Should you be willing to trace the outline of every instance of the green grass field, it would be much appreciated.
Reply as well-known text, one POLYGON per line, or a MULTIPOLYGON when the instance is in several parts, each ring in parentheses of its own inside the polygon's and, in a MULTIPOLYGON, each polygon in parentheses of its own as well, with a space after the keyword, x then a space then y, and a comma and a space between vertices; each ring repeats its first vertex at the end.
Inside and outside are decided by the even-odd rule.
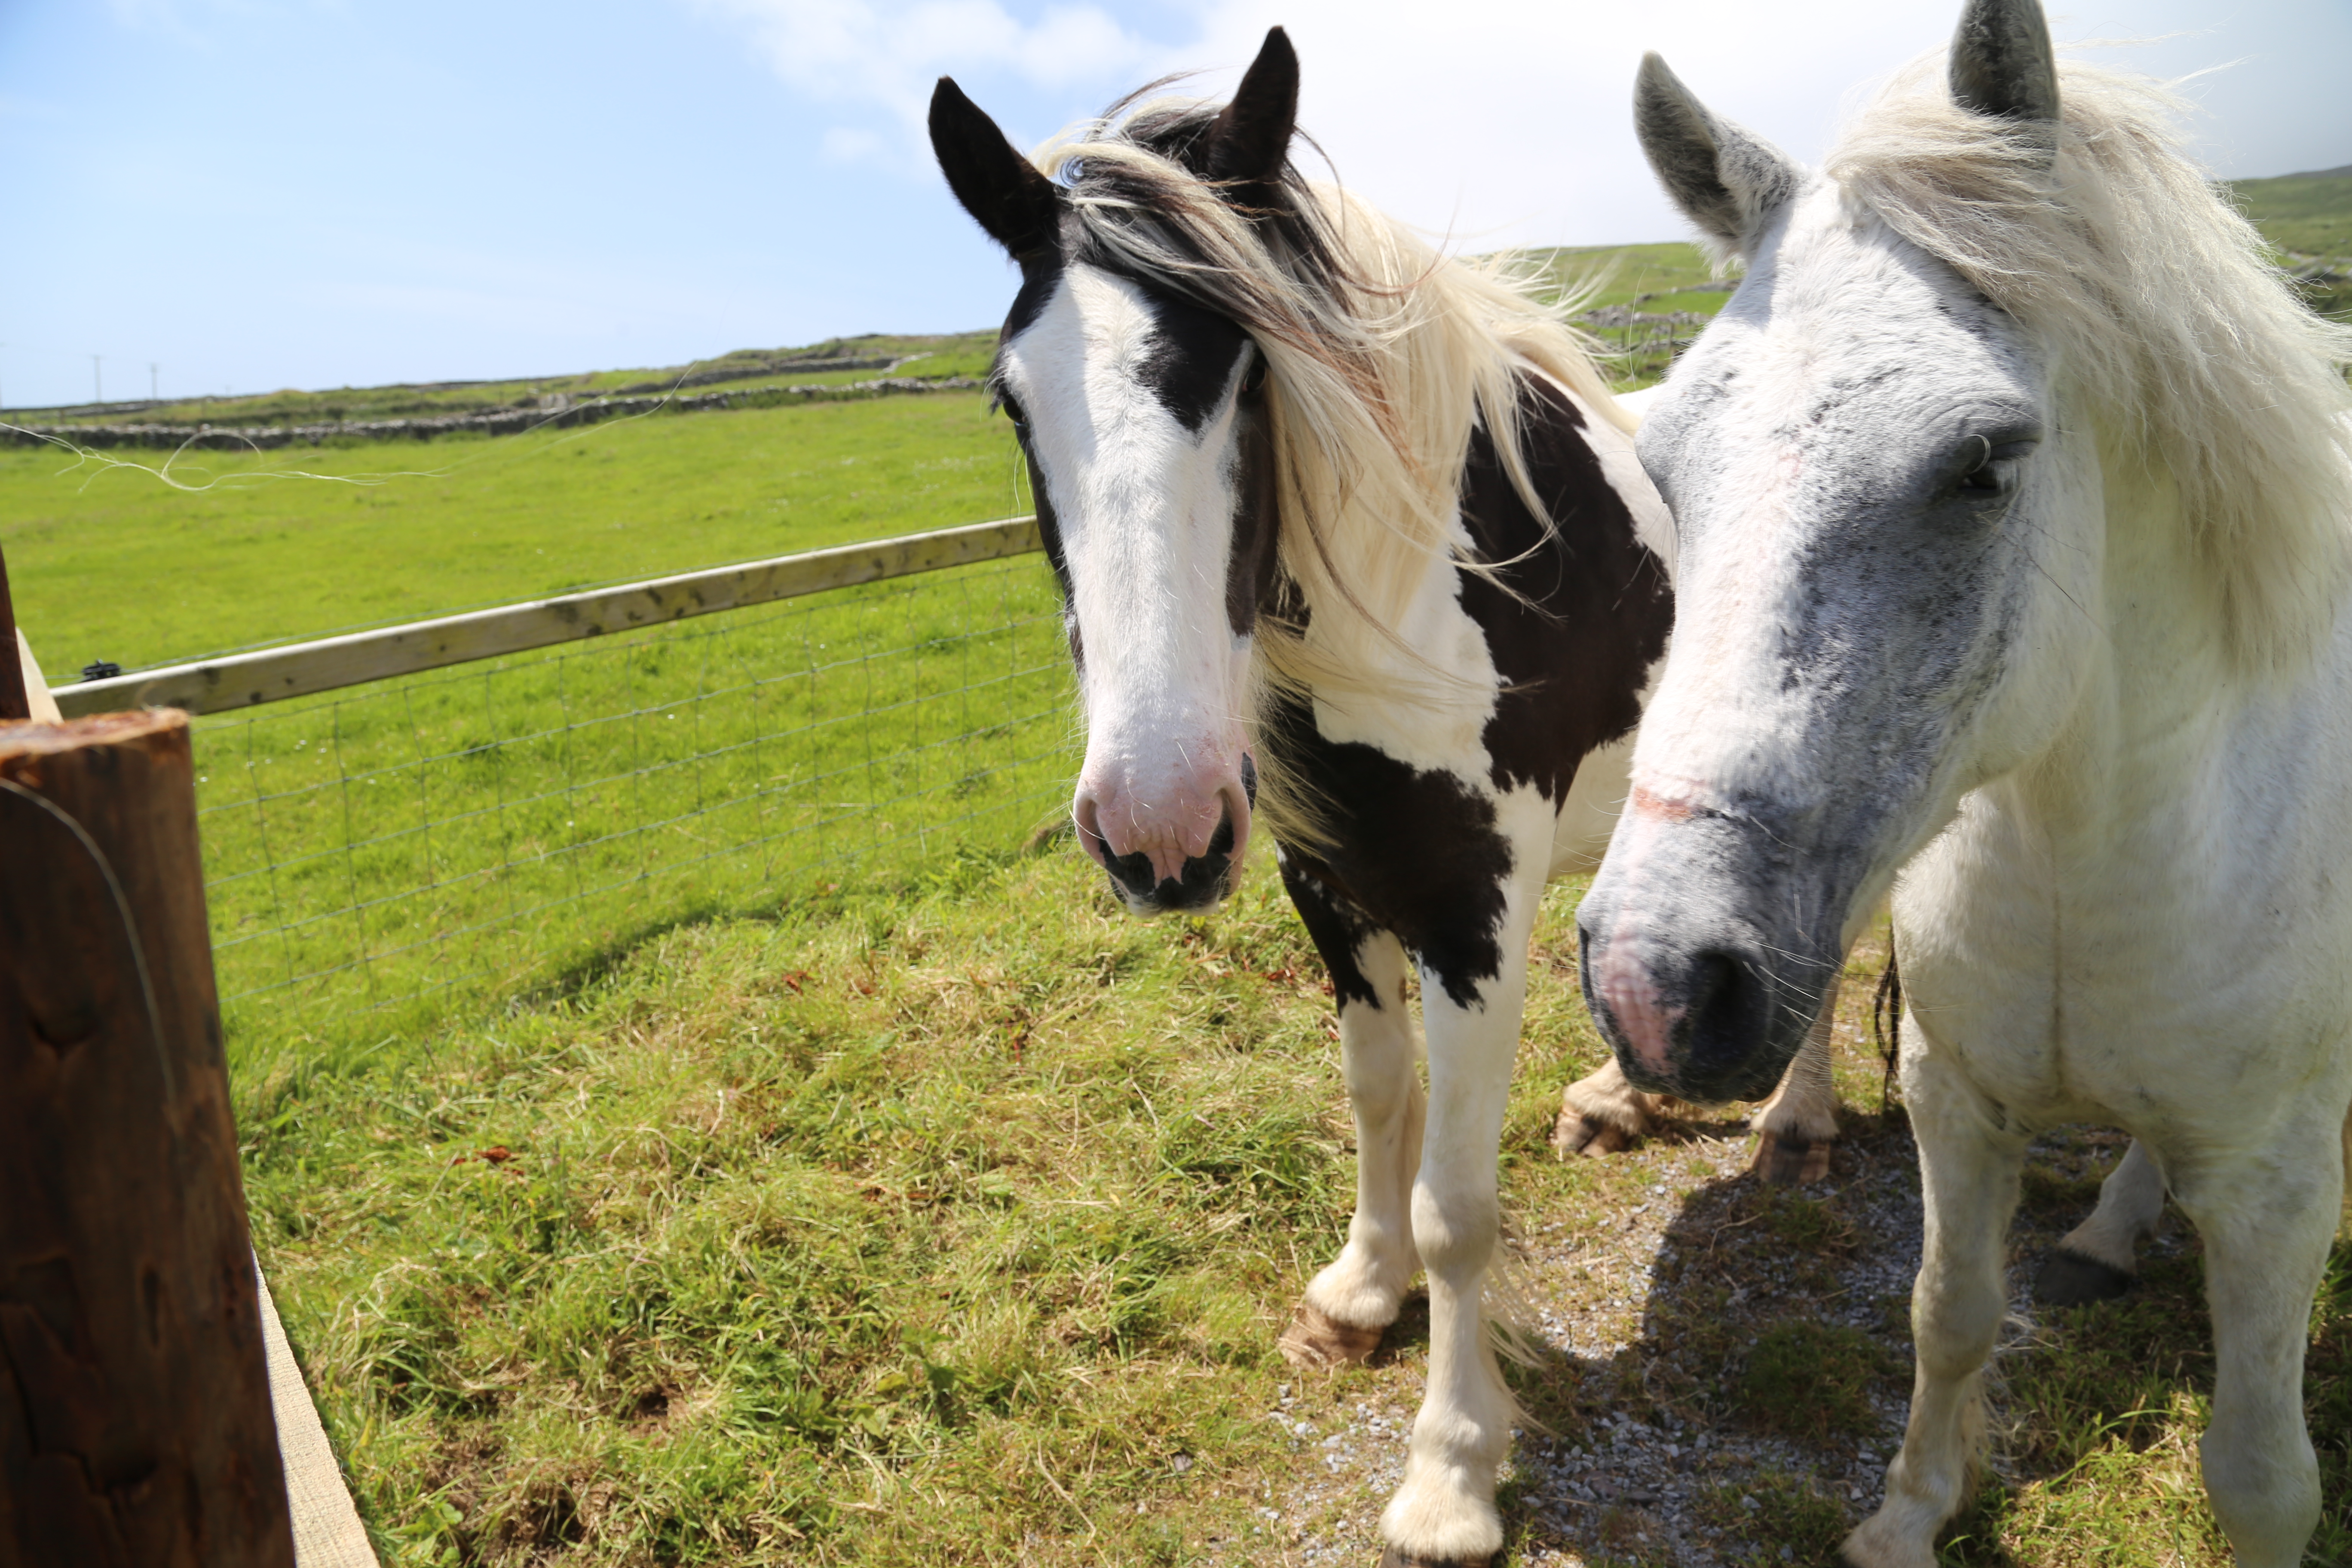
POLYGON ((680 920, 774 908, 837 882, 952 860, 967 846, 1016 844, 1062 798, 1072 766, 1070 680, 1049 572, 1034 555, 629 634, 197 721, 200 817, 216 967, 235 1056, 247 1068, 280 1059, 338 1060, 598 963, 680 920))
MULTIPOLYGON (((257 1243, 386 1564, 1290 1564, 1322 1560, 1295 1489, 1321 1450, 1291 1424, 1336 1432, 1369 1404, 1410 1410, 1423 1370, 1427 1325, 1411 1310, 1373 1364, 1301 1380, 1273 1350, 1290 1303, 1344 1234, 1351 1143, 1319 967, 1264 864, 1214 921, 1134 921, 1065 846, 1041 857, 988 848, 753 919, 697 921, 643 939, 563 986, 394 1042, 358 1065, 281 1059, 239 1085, 257 1243)), ((1609 1360, 1553 1356, 1510 1376, 1559 1445, 1605 1443, 1612 1414, 1776 1441, 1775 1459, 1703 1464, 1692 1485, 1729 1562, 1822 1562, 1859 1506, 1807 1478, 1853 1457, 1853 1418, 1837 1404, 1901 1399, 1909 1371, 1874 1335, 1780 1333, 1792 1364, 1772 1373, 1723 1306, 1735 1285, 1810 1322, 1838 1257, 1883 1241, 1856 1232, 1836 1195, 1769 1200, 1742 1176, 1674 1268, 1567 1287, 1647 1299, 1638 1342, 1609 1360)), ((2210 1398, 2210 1345, 2194 1252, 2154 1264, 2133 1299, 2049 1318, 2003 1356, 2002 1465, 1948 1537, 1947 1568, 2224 1568, 2193 1450, 2210 1398)), ((1598 1247, 1660 1188, 1652 1153, 1559 1163, 1545 1144, 1560 1087, 1603 1056, 1576 994, 1572 880, 1546 898, 1502 1156, 1507 1208, 1549 1246, 1598 1247)), ((2310 1397, 2330 1517, 2318 1562, 2351 1546, 2352 1249, 2341 1249, 2315 1323, 2310 1397)), ((1511 1540, 1502 1561, 1667 1568, 1629 1508, 1538 1517, 1539 1481, 1515 1467, 1501 1491, 1511 1540)), ((1870 942, 1850 968, 1836 1077, 1846 1109, 1841 1169, 1908 1158, 1899 1125, 1877 1115, 1880 1067, 1856 1030, 1883 949, 1870 942)), ((2061 1139, 2029 1167, 2023 1263, 2082 1213, 2098 1172, 2061 1139)), ((1903 1343, 1901 1293, 1876 1302, 1886 1342, 1903 1343)))
MULTIPOLYGON (((230 649, 866 539, 1024 513, 1027 502, 1009 428, 976 393, 946 393, 807 406, 657 416, 542 435, 193 457, 173 470, 215 487, 196 494, 172 489, 141 468, 74 462, 53 449, 0 448, 0 548, 6 552, 18 616, 54 679, 100 658, 133 668, 230 649), (299 468, 333 476, 383 476, 365 485, 257 476, 299 468)), ((121 454, 159 466, 167 453, 121 454)))

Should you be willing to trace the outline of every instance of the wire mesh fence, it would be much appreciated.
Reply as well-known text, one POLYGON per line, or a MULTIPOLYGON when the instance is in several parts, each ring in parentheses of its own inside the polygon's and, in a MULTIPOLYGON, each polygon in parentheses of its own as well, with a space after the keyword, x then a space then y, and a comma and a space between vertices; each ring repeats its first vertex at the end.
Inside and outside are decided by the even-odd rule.
POLYGON ((560 976, 667 921, 775 906, 851 877, 915 871, 968 848, 1014 846, 1063 796, 1076 764, 1071 681, 1050 573, 1034 555, 832 592, 196 721, 199 810, 221 994, 231 1034, 347 1041, 415 1026, 418 1016, 560 976))

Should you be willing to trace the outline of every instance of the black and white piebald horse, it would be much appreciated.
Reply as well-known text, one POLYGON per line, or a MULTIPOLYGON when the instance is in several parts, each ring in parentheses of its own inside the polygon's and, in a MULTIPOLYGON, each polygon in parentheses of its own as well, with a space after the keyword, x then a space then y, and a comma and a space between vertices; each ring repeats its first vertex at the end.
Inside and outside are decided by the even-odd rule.
MULTIPOLYGON (((1632 425, 1558 315, 1499 276, 1444 258, 1360 200, 1302 178, 1290 162, 1298 67, 1276 28, 1228 105, 1165 98, 1129 103, 1032 163, 948 79, 931 100, 931 140, 956 197, 1021 267, 992 382, 1027 456, 1041 530, 1061 584, 1089 736, 1073 808, 1079 840, 1136 912, 1207 910, 1227 892, 1260 817, 1275 836, 1284 881, 1331 973, 1359 1142, 1359 1198, 1345 1250, 1310 1285, 1283 1349, 1310 1363, 1360 1359, 1375 1349, 1419 1266, 1428 1270, 1433 1321, 1429 1383, 1402 1484, 1382 1520, 1393 1562, 1483 1563, 1502 1542, 1492 1488, 1513 1415, 1482 1326, 1481 1291, 1497 1239, 1496 1152, 1519 1026, 1529 929, 1548 878, 1598 854, 1622 799, 1630 737, 1672 621, 1670 519, 1633 458, 1632 425), (1429 1048, 1424 1104, 1404 984, 1416 965, 1429 1048)), ((1570 1142, 1620 1146, 1643 1109, 1613 1066, 1579 1088, 1562 1121, 1570 1142)), ((1774 1107, 1796 1156, 1832 1135, 1825 1070, 1774 1107)))

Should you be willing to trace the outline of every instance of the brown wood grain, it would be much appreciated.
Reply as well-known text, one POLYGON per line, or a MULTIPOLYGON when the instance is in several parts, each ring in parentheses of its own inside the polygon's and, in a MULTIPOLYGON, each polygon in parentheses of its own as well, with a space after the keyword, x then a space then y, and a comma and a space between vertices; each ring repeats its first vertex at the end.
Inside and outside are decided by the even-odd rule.
POLYGON ((100 1568, 293 1568, 292 1542, 274 1424, 210 957, 186 718, 167 711, 51 723, 0 724, 0 1565, 89 1564, 100 1568))
POLYGON ((30 718, 29 698, 18 659, 13 610, 4 554, 0 556, 0 722, 30 718))

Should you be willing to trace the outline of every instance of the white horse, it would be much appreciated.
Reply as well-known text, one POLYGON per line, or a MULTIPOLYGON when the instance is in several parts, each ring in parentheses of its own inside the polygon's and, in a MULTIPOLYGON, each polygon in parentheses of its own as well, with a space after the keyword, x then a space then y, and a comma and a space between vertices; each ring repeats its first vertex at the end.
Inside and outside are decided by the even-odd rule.
POLYGON ((1844 1543, 1851 1563, 1927 1568, 1937 1530, 1962 1500, 1982 1425, 1980 1375, 2004 1311, 2003 1242, 2028 1140, 2059 1122, 2113 1121, 2139 1140, 2086 1232, 2122 1254, 2167 1187, 2202 1234, 2219 1370, 2202 1461, 2210 1500, 2241 1564, 2294 1564, 2321 1508, 2300 1383, 2310 1307, 2339 1217, 2352 1058, 2352 425, 2345 420, 2352 335, 2296 302, 2250 228, 2178 150, 2171 100, 2144 80, 2054 63, 2035 0, 1969 0, 1942 78, 1915 66, 1862 113, 1816 174, 1705 110, 1654 56, 1641 71, 1636 116, 1648 156, 1683 210, 1748 273, 1640 430, 1639 456, 1673 509, 1680 549, 1674 645, 1638 740, 1629 805, 1581 914, 1587 997, 1637 1086, 1720 1098, 1769 1085, 1814 1018, 1826 978, 1891 885, 1914 1040, 1902 1069, 1921 1154, 1927 1223, 1914 1305, 1917 1385, 1882 1508, 1844 1543))

